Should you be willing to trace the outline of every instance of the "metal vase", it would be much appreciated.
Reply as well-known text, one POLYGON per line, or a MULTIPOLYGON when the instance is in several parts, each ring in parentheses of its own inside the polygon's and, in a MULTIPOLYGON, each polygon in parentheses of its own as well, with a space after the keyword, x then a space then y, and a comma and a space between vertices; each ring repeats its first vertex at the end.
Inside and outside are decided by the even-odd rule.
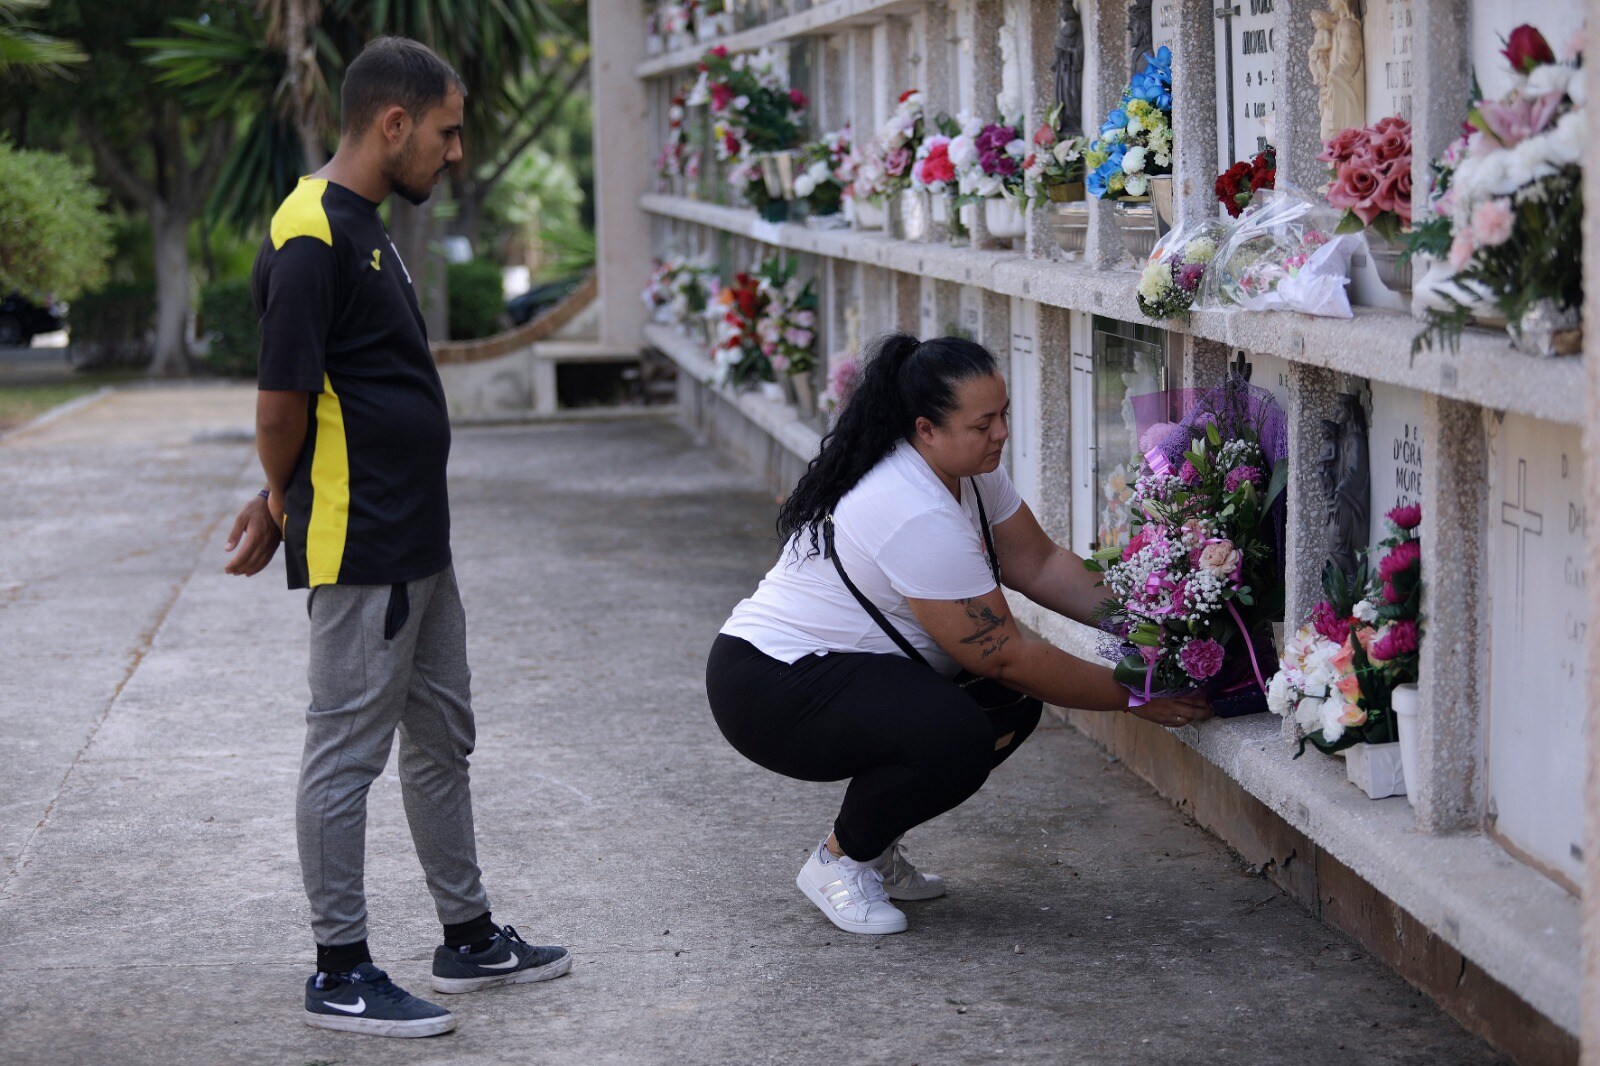
POLYGON ((1381 283, 1392 292, 1408 298, 1413 289, 1413 273, 1411 257, 1405 257, 1405 247, 1369 231, 1367 237, 1368 248, 1376 272, 1381 283))
POLYGON ((786 199, 783 194, 783 186, 779 174, 778 165, 775 155, 770 153, 759 156, 761 173, 768 197, 773 200, 781 200, 786 199))
POLYGON ((1051 226, 1058 247, 1062 252, 1074 255, 1081 255, 1086 251, 1089 222, 1089 207, 1086 201, 1054 203, 1050 214, 1051 226))
POLYGON ((1169 175, 1151 177, 1149 181, 1150 191, 1149 195, 1158 223, 1158 235, 1164 235, 1171 227, 1173 220, 1173 178, 1169 175))
POLYGON ((1542 299, 1507 327, 1514 347, 1528 354, 1544 357, 1579 355, 1582 349, 1581 308, 1563 307, 1556 299, 1542 299))
POLYGON ((1142 263, 1150 256, 1159 237, 1157 216, 1147 198, 1128 198, 1115 201, 1113 215, 1123 239, 1125 248, 1138 261, 1142 263))

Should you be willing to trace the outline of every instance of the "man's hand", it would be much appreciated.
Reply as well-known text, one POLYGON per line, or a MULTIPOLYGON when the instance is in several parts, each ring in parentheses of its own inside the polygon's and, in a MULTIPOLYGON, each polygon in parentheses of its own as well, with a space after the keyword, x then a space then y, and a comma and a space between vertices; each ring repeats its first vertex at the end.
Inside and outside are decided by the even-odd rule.
POLYGON ((1197 695, 1167 698, 1155 698, 1140 707, 1129 709, 1132 715, 1168 728, 1178 728, 1213 716, 1212 710, 1203 697, 1197 695))
POLYGON ((232 575, 252 576, 260 572, 271 562, 282 539, 281 526, 282 507, 272 508, 268 501, 256 495, 239 512, 225 546, 225 551, 232 552, 239 547, 239 553, 225 567, 225 572, 232 575))

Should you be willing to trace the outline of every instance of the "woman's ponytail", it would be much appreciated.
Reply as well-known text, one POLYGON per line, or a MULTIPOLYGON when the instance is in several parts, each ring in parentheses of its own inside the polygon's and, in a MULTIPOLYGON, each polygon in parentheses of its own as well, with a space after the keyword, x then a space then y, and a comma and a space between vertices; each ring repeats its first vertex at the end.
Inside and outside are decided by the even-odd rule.
POLYGON ((996 373, 995 357, 977 343, 952 336, 921 342, 906 333, 884 335, 872 345, 853 394, 840 411, 836 424, 822 439, 820 450, 778 512, 777 531, 785 541, 801 530, 809 530, 811 555, 819 551, 819 525, 844 495, 901 441, 911 437, 919 416, 941 425, 955 405, 955 386, 966 379, 996 373))

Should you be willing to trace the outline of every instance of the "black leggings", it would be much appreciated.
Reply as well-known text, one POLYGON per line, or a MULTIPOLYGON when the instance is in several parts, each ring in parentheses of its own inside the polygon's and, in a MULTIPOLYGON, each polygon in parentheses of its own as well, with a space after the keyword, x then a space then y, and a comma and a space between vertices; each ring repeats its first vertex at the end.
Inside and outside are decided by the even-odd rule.
POLYGON ((841 653, 805 657, 791 665, 766 655, 745 640, 720 634, 711 649, 707 670, 707 692, 718 727, 737 751, 765 768, 795 779, 817 781, 851 780, 833 831, 844 853, 862 862, 874 859, 907 830, 959 805, 981 787, 990 771, 1020 746, 1039 722, 1042 705, 1032 698, 1000 711, 985 711, 960 687, 923 664, 895 654, 841 653), (1009 733, 1012 739, 998 751, 995 742, 1009 733))

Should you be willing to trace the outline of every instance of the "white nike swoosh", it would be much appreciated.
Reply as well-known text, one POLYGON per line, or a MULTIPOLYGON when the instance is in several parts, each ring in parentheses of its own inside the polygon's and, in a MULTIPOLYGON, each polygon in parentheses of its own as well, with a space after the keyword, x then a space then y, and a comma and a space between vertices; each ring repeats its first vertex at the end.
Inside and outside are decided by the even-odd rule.
POLYGON ((521 960, 517 955, 513 954, 508 960, 492 964, 478 964, 480 968, 501 970, 502 969, 509 969, 519 964, 521 960))
POLYGON ((351 1014, 359 1014, 364 1012, 366 1005, 363 998, 358 996, 357 1002, 353 1005, 346 1005, 331 1001, 324 1001, 324 1004, 337 1010, 351 1014))

